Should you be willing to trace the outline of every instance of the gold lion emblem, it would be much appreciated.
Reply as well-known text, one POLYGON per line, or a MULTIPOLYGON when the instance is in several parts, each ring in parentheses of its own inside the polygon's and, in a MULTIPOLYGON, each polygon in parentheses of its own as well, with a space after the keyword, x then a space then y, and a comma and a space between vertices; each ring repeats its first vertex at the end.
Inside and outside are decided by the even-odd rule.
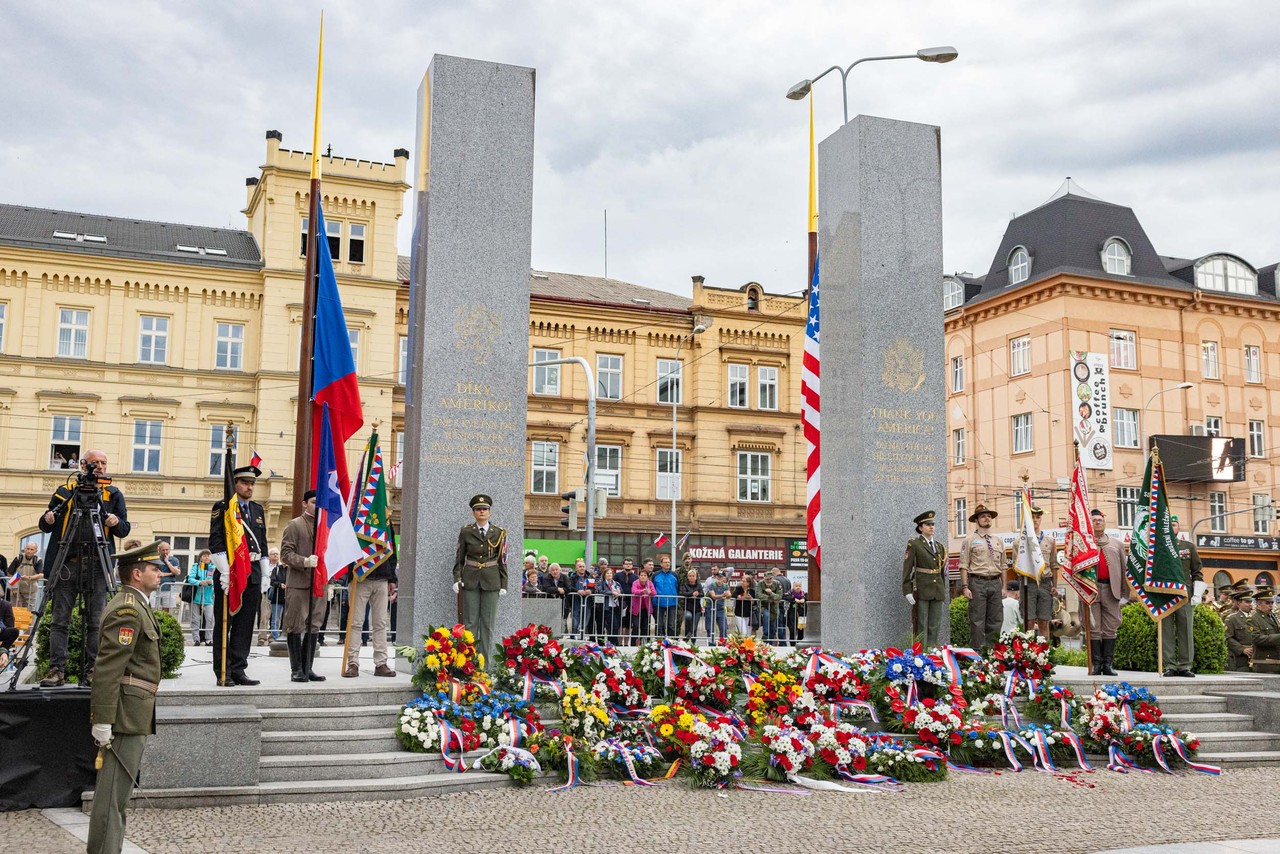
POLYGON ((500 322, 497 316, 482 305, 462 305, 456 309, 456 319, 453 327, 456 339, 454 347, 460 351, 468 352, 475 365, 482 366, 488 363, 493 353, 493 342, 497 337, 500 327, 500 322))
POLYGON ((920 388, 926 377, 924 370, 924 353, 905 337, 899 337, 885 350, 882 380, 884 384, 903 393, 914 391, 920 388))

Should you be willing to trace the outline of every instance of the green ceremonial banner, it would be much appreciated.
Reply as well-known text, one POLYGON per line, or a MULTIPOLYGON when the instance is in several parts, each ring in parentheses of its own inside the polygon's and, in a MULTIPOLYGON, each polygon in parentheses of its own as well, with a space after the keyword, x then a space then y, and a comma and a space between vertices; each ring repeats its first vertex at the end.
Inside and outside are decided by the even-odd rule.
POLYGON ((1153 448, 1148 460, 1141 502, 1138 508, 1126 568, 1126 574, 1131 587, 1138 591, 1138 597, 1153 619, 1158 621, 1177 608, 1189 594, 1171 523, 1171 516, 1164 487, 1163 469, 1159 459, 1158 448, 1153 448))
MULTIPOLYGON (((522 561, 524 555, 532 554, 536 557, 546 556, 550 562, 559 563, 563 569, 572 570, 575 560, 585 557, 585 542, 581 540, 559 540, 526 538, 523 542, 523 548, 522 561)), ((599 554, 598 543, 593 553, 599 554)))

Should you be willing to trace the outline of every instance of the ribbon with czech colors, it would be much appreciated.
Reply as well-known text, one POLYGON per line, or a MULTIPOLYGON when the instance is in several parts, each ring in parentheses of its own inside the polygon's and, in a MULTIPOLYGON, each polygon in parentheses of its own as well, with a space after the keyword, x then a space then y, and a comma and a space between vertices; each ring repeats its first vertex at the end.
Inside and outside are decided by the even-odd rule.
POLYGON ((664 672, 664 686, 669 688, 675 669, 674 660, 677 655, 691 660, 696 658, 695 654, 690 650, 682 646, 672 643, 669 639, 664 637, 661 642, 664 672))

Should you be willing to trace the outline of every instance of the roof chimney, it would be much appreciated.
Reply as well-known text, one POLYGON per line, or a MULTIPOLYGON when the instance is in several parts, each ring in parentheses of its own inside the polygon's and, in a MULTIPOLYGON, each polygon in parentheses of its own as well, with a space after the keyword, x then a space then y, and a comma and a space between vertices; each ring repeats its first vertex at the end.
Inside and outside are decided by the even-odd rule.
POLYGON ((266 139, 273 139, 278 142, 282 142, 282 133, 277 130, 268 130, 266 133, 266 139))
POLYGON ((259 182, 259 178, 255 177, 247 177, 246 180, 246 186, 251 187, 256 186, 259 182))
POLYGON ((409 150, 405 148, 396 148, 393 152, 393 159, 403 158, 407 160, 410 155, 409 150))
POLYGON ((692 278, 692 282, 696 285, 700 285, 704 284, 705 280, 704 276, 698 275, 694 275, 692 278))

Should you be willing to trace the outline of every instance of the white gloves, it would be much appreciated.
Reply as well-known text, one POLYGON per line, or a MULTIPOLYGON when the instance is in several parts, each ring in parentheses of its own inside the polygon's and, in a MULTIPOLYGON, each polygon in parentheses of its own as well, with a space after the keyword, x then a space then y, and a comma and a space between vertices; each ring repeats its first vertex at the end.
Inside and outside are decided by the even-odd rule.
POLYGON ((251 562, 255 563, 259 561, 261 557, 260 553, 254 552, 250 552, 250 558, 251 562))
POLYGON ((211 559, 214 564, 216 569, 220 576, 224 581, 222 587, 227 587, 226 580, 229 576, 229 560, 226 552, 220 552, 211 556, 211 559))
POLYGON ((507 590, 505 589, 500 589, 499 593, 501 597, 507 595, 507 590))
POLYGON ((913 606, 917 603, 914 595, 909 593, 904 596, 909 606, 913 606))
POLYGON ((312 555, 304 558, 304 566, 307 568, 313 568, 319 565, 319 557, 316 555, 312 555))
POLYGON ((109 724, 93 724, 91 728, 91 734, 96 743, 102 746, 108 745, 112 740, 112 726, 109 724))
POLYGON ((453 585, 453 589, 455 593, 460 592, 461 588, 461 581, 455 581, 453 585))
POLYGON ((1203 581, 1196 581, 1194 584, 1194 590, 1192 604, 1199 603, 1207 589, 1207 583, 1203 581))
POLYGON ((1118 601, 1121 607, 1125 606, 1130 603, 1128 598, 1122 598, 1118 601))

